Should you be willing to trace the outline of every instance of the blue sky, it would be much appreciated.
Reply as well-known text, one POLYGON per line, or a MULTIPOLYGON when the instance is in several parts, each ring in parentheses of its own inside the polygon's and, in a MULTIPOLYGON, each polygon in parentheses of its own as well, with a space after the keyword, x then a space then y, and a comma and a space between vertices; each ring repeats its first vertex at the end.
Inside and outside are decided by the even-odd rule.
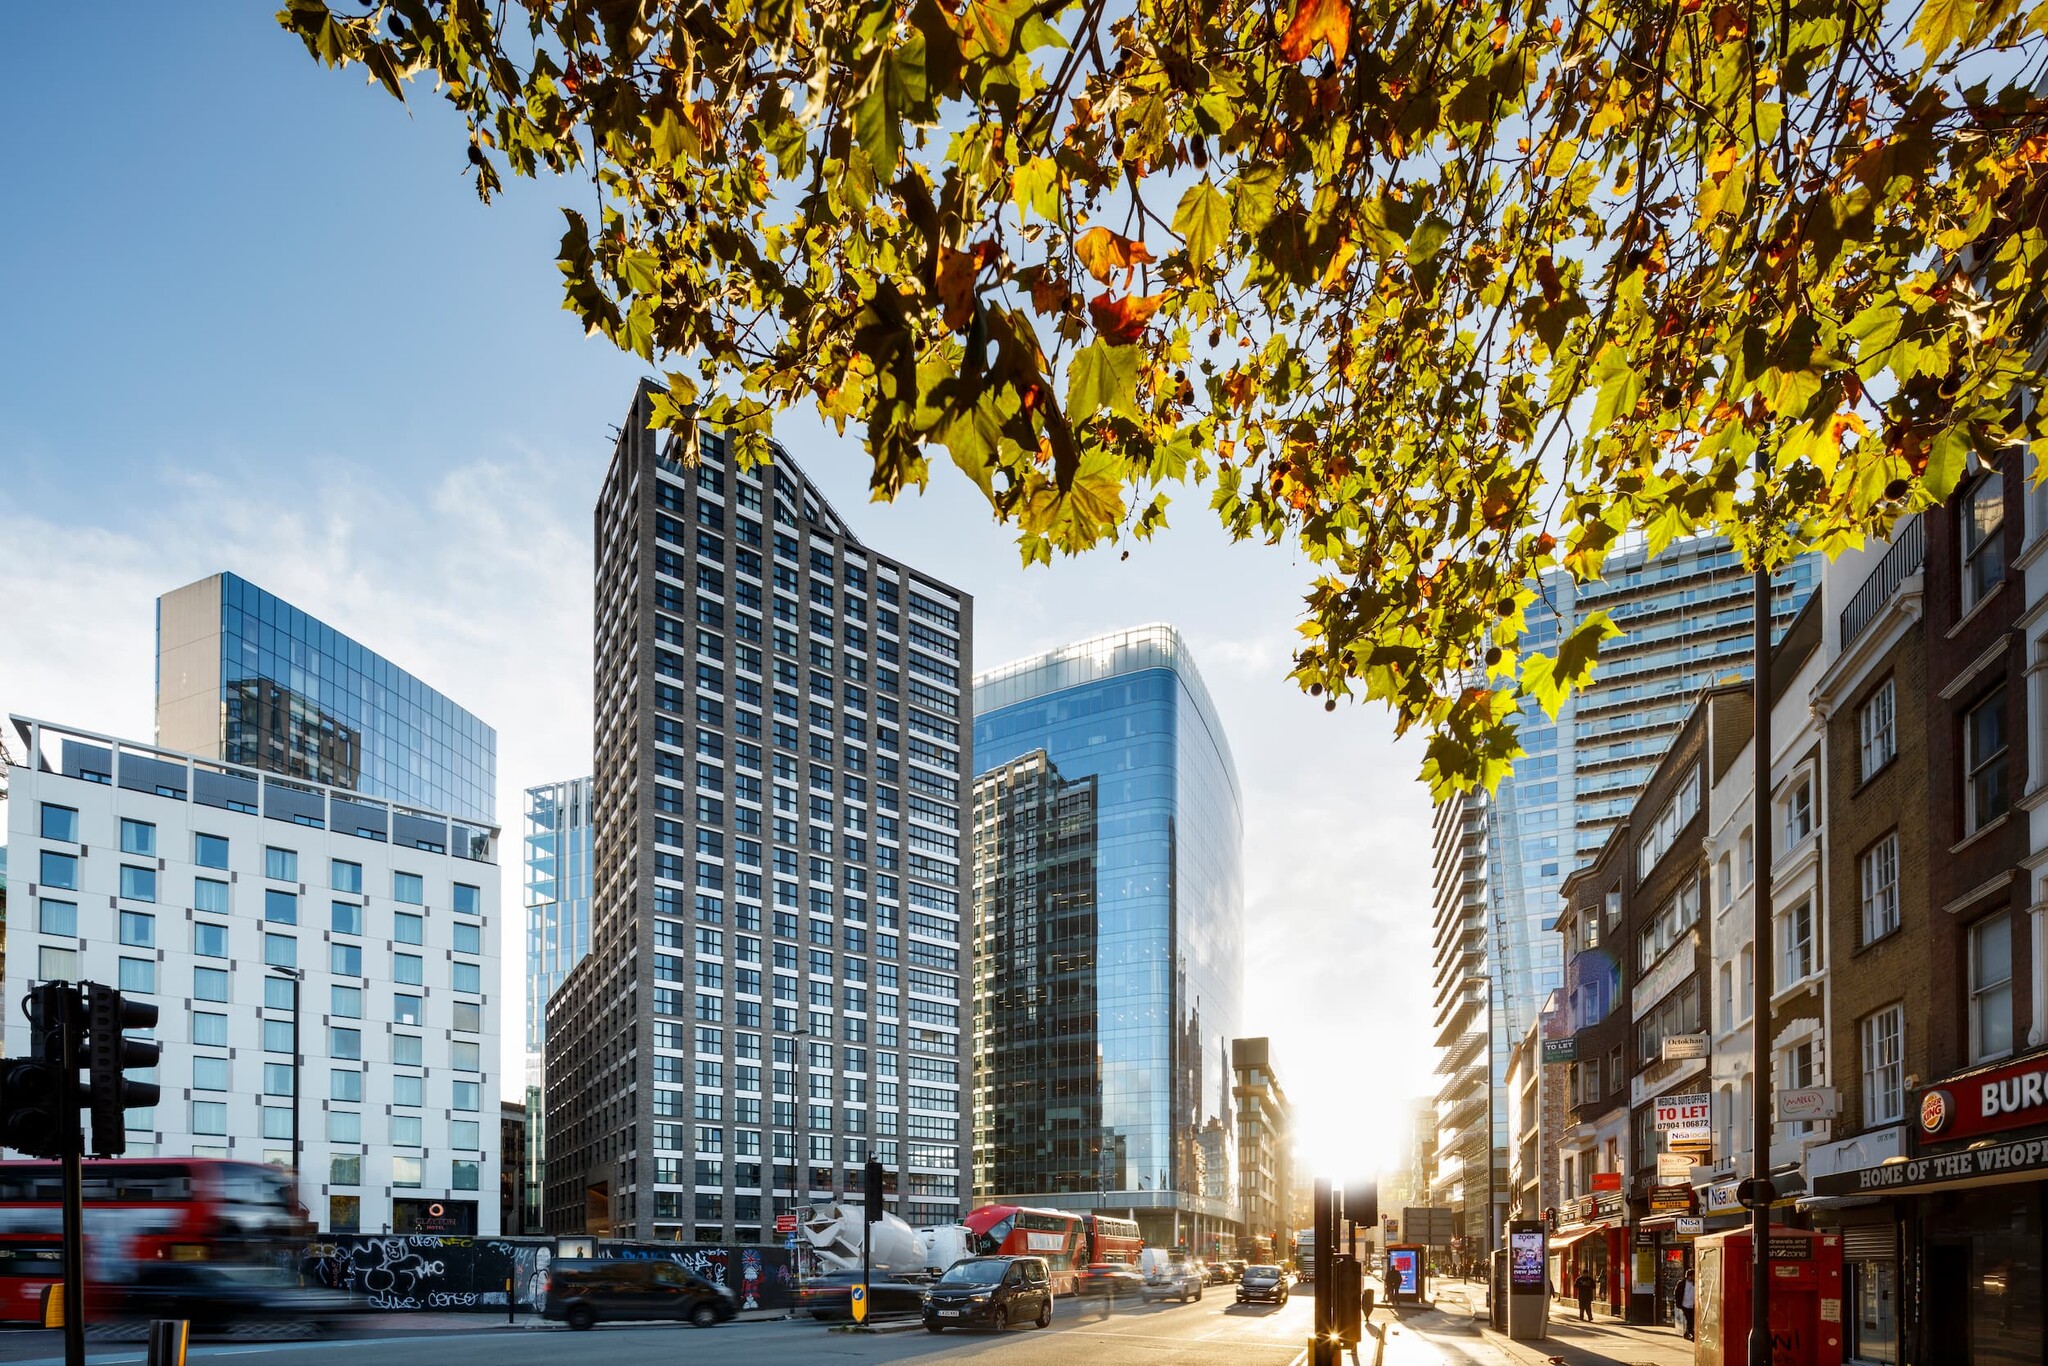
MULTIPOLYGON (((475 201, 453 123, 425 91, 409 112, 353 74, 323 71, 256 4, 161 6, 0 6, 0 39, 19 54, 0 97, 11 140, 0 262, 0 708, 149 739, 155 595, 220 568, 241 573, 398 661, 499 729, 500 813, 515 860, 519 788, 588 771, 590 510, 611 436, 643 367, 583 333, 561 306, 553 260, 564 185, 520 183, 489 209, 475 201)), ((1246 797, 1247 1032, 1273 1035, 1282 1077, 1317 1130, 1307 1151, 1334 1169, 1356 1162, 1376 1120, 1394 1121, 1393 1097, 1428 1087, 1429 812, 1415 742, 1395 743, 1384 712, 1350 707, 1328 716, 1283 677, 1308 569, 1287 550, 1228 544, 1196 493, 1162 542, 1027 571, 975 492, 944 466, 931 493, 888 508, 866 502, 866 463, 857 443, 793 414, 778 434, 863 537, 975 593, 981 667, 1107 629, 1163 618, 1186 632, 1230 734, 1246 797)), ((506 866, 506 947, 518 953, 517 867, 506 866)))

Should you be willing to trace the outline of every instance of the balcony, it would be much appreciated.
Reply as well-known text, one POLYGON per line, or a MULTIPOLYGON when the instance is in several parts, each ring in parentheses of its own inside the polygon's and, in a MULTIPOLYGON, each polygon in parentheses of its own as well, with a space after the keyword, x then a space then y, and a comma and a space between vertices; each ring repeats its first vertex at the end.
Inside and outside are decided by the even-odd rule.
POLYGON ((1892 546, 1843 609, 1840 619, 1840 648, 1845 651, 1877 616, 1907 578, 1920 570, 1924 560, 1925 534, 1921 516, 1917 514, 1896 527, 1892 546))

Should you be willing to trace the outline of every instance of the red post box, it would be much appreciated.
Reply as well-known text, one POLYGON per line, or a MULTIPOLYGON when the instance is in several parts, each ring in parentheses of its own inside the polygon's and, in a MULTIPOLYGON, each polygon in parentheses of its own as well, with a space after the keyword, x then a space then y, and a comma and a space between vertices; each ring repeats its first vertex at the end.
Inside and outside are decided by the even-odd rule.
MULTIPOLYGON (((1840 1236, 1774 1226, 1769 1234, 1771 1359, 1774 1366, 1840 1366, 1844 1358, 1841 1243, 1840 1236)), ((1700 1366, 1743 1366, 1747 1363, 1752 1311, 1752 1231, 1746 1228, 1702 1237, 1695 1243, 1696 1363, 1700 1366)))

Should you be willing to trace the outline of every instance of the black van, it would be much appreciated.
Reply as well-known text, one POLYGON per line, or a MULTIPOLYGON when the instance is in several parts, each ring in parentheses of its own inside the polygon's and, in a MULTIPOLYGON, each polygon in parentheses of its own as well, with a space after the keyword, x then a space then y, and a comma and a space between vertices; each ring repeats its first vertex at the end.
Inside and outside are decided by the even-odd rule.
POLYGON ((564 1322, 572 1329, 589 1329, 601 1320, 685 1320, 701 1328, 731 1319, 736 1311, 731 1291, 666 1260, 606 1258, 565 1258, 552 1262, 542 1314, 545 1319, 564 1322))
POLYGON ((1000 1333, 1013 1323, 1030 1322, 1041 1328, 1051 1325, 1054 1296, 1045 1259, 1035 1256, 1000 1255, 965 1258, 954 1263, 924 1296, 923 1327, 935 1334, 949 1327, 979 1326, 1000 1333))

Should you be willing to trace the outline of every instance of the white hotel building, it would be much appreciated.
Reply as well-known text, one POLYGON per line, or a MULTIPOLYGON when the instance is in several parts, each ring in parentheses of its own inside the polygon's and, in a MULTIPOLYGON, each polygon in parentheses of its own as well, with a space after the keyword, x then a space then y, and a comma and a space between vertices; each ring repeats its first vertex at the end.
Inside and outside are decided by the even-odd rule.
POLYGON ((292 1165, 294 1108, 299 1116, 301 1200, 322 1232, 499 1234, 500 968, 498 829, 323 785, 20 717, 11 720, 26 755, 8 774, 12 912, 4 983, 6 1054, 28 1053, 28 1022, 15 1004, 39 980, 101 981, 160 1008, 160 1105, 130 1112, 129 1155, 210 1156, 292 1165))

